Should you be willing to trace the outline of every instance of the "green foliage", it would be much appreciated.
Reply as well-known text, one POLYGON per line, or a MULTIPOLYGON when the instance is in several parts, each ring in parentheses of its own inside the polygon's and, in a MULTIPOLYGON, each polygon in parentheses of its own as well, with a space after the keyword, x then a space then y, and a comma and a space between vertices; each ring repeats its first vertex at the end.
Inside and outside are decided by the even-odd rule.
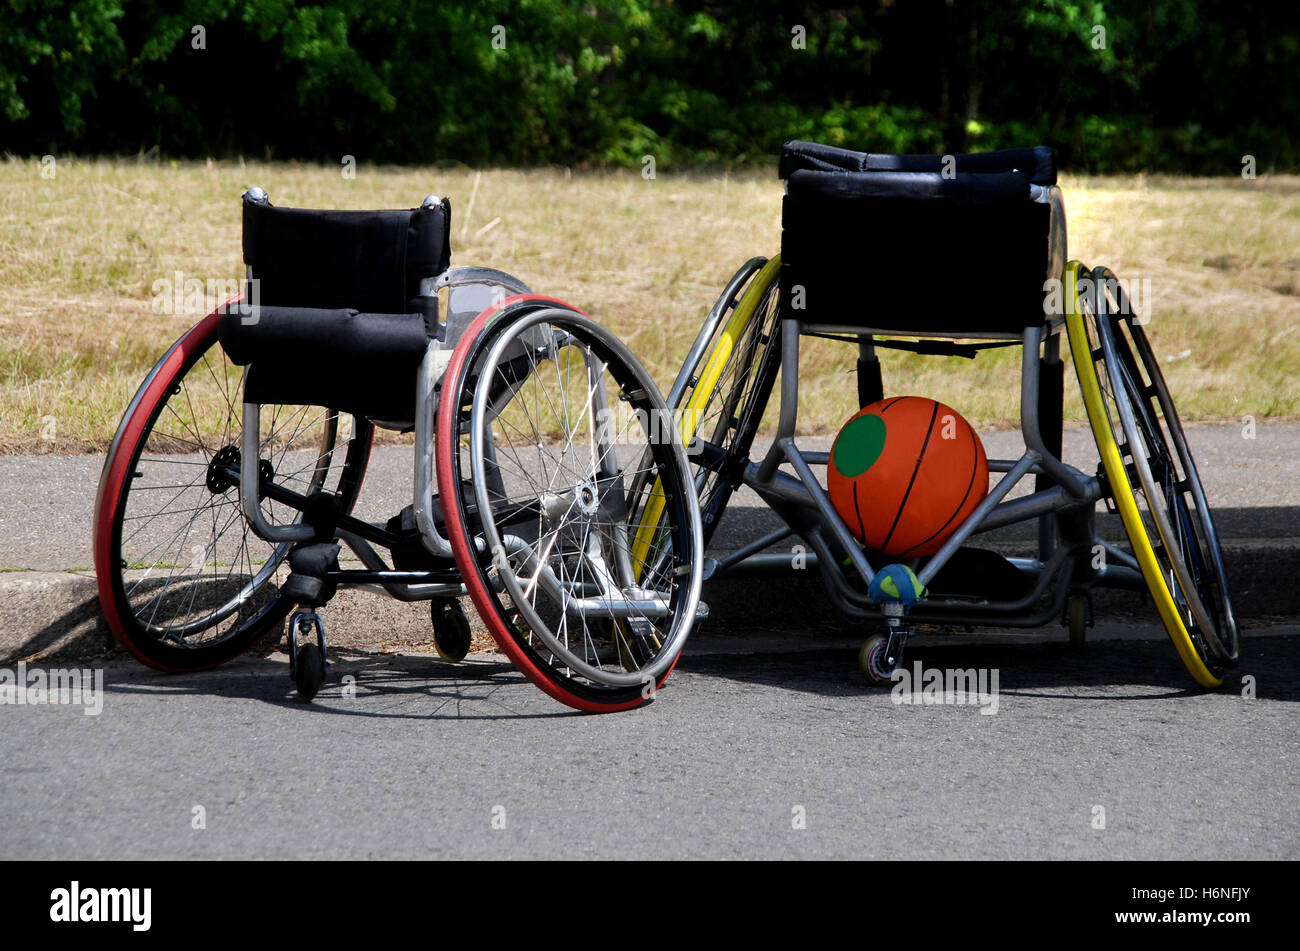
POLYGON ((1058 148, 1066 164, 1094 171, 1142 169, 1231 172, 1248 152, 1264 167, 1298 165, 1300 98, 1300 6, 1253 0, 916 0, 832 8, 773 0, 482 0, 51 0, 0 0, 0 140, 9 151, 132 151, 153 147, 176 155, 270 154, 337 161, 347 153, 363 161, 637 165, 649 153, 659 164, 766 160, 789 138, 800 137, 879 151, 962 151, 1041 142, 1058 148))

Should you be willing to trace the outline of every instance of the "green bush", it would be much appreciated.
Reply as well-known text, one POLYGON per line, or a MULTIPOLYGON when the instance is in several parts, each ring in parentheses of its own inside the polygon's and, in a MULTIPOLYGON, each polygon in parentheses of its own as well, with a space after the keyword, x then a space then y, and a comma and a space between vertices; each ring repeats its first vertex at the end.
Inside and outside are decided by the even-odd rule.
POLYGON ((1239 170, 1241 154, 1255 154, 1260 166, 1295 167, 1300 146, 1300 6, 1236 0, 1011 0, 930 0, 833 8, 771 0, 588 0, 485 0, 180 0, 11 0, 0 5, 0 142, 12 152, 130 152, 154 148, 175 156, 263 154, 337 161, 345 153, 366 161, 635 166, 650 153, 660 166, 769 160, 785 139, 800 137, 880 151, 963 151, 1042 142, 1057 147, 1066 166, 1097 172, 1149 169, 1229 173, 1239 170))

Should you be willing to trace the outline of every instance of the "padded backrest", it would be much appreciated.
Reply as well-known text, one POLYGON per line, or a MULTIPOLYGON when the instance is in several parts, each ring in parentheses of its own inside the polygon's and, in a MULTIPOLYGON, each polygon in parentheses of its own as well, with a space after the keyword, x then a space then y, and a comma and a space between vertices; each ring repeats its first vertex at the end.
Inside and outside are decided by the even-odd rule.
POLYGON ((863 327, 901 334, 1010 335, 1043 320, 1043 286, 1049 266, 1049 235, 1052 212, 1046 197, 1057 176, 1051 151, 1042 147, 953 157, 953 163, 939 155, 901 156, 857 152, 805 142, 790 142, 783 151, 780 169, 787 182, 782 225, 782 300, 786 314, 809 324, 863 327))
MULTIPOLYGON (((942 173, 945 169, 944 155, 903 155, 859 152, 812 142, 796 140, 784 144, 780 162, 780 177, 787 180, 797 170, 824 171, 892 171, 942 173)), ((1034 184, 1048 186, 1056 184, 1057 178, 1053 151, 1048 148, 1039 146, 980 153, 966 153, 953 155, 954 162, 947 166, 958 176, 966 172, 984 174, 1020 171, 1034 184)))
POLYGON ((450 203, 445 197, 436 205, 409 210, 367 211, 331 211, 282 208, 243 197, 243 257, 258 282, 259 303, 266 305, 332 309, 349 308, 365 313, 397 314, 426 312, 428 303, 418 300, 421 280, 441 274, 450 264, 450 203))

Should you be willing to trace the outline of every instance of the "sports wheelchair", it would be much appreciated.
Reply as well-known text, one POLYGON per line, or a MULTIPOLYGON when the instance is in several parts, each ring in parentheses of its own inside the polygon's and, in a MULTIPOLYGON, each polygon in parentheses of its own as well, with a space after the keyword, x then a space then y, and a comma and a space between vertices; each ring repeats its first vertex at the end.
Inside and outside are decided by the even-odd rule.
POLYGON ((1068 260, 1064 207, 1051 151, 1043 147, 954 156, 869 154, 799 141, 786 143, 779 168, 785 183, 780 257, 751 259, 736 272, 709 313, 667 397, 692 448, 706 547, 737 487, 747 485, 782 518, 784 526, 727 554, 706 558, 705 577, 793 568, 791 556, 764 551, 795 534, 808 544, 807 567, 818 566, 831 601, 852 621, 885 619, 885 633, 865 641, 858 659, 869 682, 886 683, 899 666, 912 621, 1030 627, 1061 617, 1077 644, 1091 620, 1090 590, 1101 585, 1148 591, 1183 663, 1199 685, 1214 688, 1239 657, 1238 634, 1215 528, 1186 438, 1144 328, 1115 274, 1068 260), (865 407, 884 397, 879 349, 970 356, 991 346, 1021 346, 1020 427, 1026 449, 1018 459, 989 460, 989 470, 1002 476, 935 554, 890 565, 890 557, 865 549, 842 520, 813 468, 828 466, 828 453, 802 450, 796 437, 800 338, 807 334, 857 345, 858 404, 865 407), (1083 472, 1061 460, 1064 332, 1100 458, 1095 472, 1083 472), (967 544, 978 534, 1028 520, 1037 520, 1037 551, 1014 559, 967 544), (1119 513, 1130 544, 1127 550, 1098 536, 1094 519, 1097 502, 1119 513), (770 450, 750 455, 779 374, 779 417, 770 450), (1008 500, 1011 489, 1033 474, 1033 492, 1008 500))
POLYGON ((321 610, 341 586, 368 588, 404 601, 429 601, 436 646, 445 660, 460 661, 471 647, 471 629, 459 599, 468 594, 492 637, 517 668, 552 697, 581 711, 604 712, 634 707, 649 699, 671 670, 699 612, 703 538, 691 470, 662 395, 639 362, 612 333, 564 302, 532 293, 520 280, 494 269, 450 267, 450 202, 431 195, 416 210, 324 211, 277 207, 256 187, 243 195, 243 247, 248 289, 183 334, 150 371, 127 409, 106 458, 96 500, 93 548, 100 600, 109 628, 124 647, 147 664, 174 672, 217 666, 288 623, 292 677, 302 698, 312 699, 326 677, 327 645, 321 610), (353 516, 377 427, 414 433, 413 502, 382 525, 353 516))

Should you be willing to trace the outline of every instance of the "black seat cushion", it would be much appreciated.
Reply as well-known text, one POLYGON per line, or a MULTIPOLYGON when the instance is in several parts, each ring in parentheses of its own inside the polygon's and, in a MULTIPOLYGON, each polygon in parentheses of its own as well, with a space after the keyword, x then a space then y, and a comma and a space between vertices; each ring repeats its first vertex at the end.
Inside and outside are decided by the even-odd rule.
POLYGON ((440 275, 450 264, 450 205, 447 198, 429 208, 375 211, 342 211, 281 208, 245 197, 243 204, 243 257, 256 280, 259 304, 331 309, 348 307, 364 313, 406 313, 419 293, 420 280, 440 275))
POLYGON ((1019 334, 1025 327, 1042 322, 1051 210, 1048 204, 1032 199, 1030 185, 1050 186, 1056 179, 1050 150, 1040 148, 958 156, 946 167, 943 156, 891 156, 857 152, 794 141, 783 151, 781 169, 788 182, 783 211, 781 294, 784 311, 805 323, 869 328, 886 333, 968 336, 1019 334))
POLYGON ((263 404, 282 403, 327 406, 382 421, 401 423, 413 422, 417 371, 429 339, 422 315, 362 313, 349 309, 332 310, 261 305, 249 315, 233 304, 221 314, 218 337, 228 357, 235 365, 246 365, 244 401, 263 404))

